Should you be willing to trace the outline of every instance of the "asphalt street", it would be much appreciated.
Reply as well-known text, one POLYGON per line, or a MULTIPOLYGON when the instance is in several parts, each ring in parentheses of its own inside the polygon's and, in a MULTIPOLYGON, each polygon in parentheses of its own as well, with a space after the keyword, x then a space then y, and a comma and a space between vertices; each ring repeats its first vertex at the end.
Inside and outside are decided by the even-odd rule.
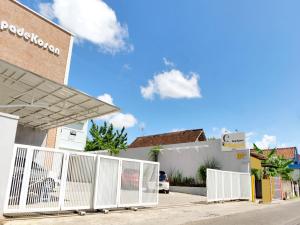
POLYGON ((204 220, 201 220, 190 223, 186 223, 186 225, 245 225, 300 225, 300 202, 299 201, 289 204, 274 206, 274 207, 256 210, 235 214, 204 220))

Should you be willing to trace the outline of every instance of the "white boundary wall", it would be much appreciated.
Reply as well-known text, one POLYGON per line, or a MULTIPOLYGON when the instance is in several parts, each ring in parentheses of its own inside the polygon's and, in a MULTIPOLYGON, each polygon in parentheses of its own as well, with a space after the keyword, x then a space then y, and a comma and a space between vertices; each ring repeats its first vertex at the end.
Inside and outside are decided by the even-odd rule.
MULTIPOLYGON (((205 161, 210 160, 213 158, 217 160, 220 165, 222 170, 230 171, 243 172, 249 172, 250 156, 249 150, 221 151, 221 139, 216 140, 212 140, 197 142, 184 143, 180 144, 164 145, 161 146, 161 151, 158 157, 158 161, 160 164, 160 169, 165 171, 168 175, 172 172, 178 171, 182 172, 183 176, 194 177, 196 178, 196 173, 199 167, 205 163, 205 161), (238 159, 237 154, 244 154, 245 158, 238 159)), ((144 160, 149 160, 149 152, 153 146, 148 147, 130 148, 120 153, 120 157, 137 159, 144 160)), ((98 154, 106 154, 105 151, 98 151, 98 154)))
POLYGON ((16 213, 39 212, 74 210, 84 210, 103 209, 121 207, 139 206, 158 205, 159 173, 159 163, 100 155, 82 152, 75 152, 16 144, 14 148, 9 179, 4 202, 4 214, 16 213))
POLYGON ((251 177, 249 173, 243 173, 226 171, 210 169, 207 169, 207 182, 206 180, 207 188, 207 202, 219 201, 238 200, 251 200, 251 177))

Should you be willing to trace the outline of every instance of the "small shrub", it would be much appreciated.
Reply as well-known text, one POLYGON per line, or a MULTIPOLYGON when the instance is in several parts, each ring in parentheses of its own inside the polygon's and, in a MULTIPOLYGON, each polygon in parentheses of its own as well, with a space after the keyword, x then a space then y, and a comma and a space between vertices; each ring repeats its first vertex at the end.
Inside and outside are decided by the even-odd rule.
POLYGON ((197 171, 197 177, 202 185, 205 186, 206 186, 207 168, 208 169, 221 169, 221 166, 219 162, 214 158, 205 161, 204 164, 199 167, 197 171))
POLYGON ((181 172, 177 170, 176 172, 172 171, 169 176, 169 179, 170 185, 174 186, 178 186, 182 183, 183 177, 182 172, 181 172))
POLYGON ((194 177, 187 177, 183 176, 182 172, 177 170, 176 171, 172 170, 169 173, 169 181, 171 186, 182 186, 193 187, 197 187, 201 186, 196 180, 194 177))

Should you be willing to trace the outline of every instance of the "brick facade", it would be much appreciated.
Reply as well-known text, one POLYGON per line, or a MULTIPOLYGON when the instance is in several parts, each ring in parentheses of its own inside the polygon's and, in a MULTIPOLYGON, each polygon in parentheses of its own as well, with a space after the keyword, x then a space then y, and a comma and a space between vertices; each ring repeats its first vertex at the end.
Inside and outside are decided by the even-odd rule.
MULTIPOLYGON (((17 35, 9 31, 9 29, 3 30, 0 29, 0 59, 7 62, 44 77, 62 84, 64 83, 69 57, 69 51, 72 35, 54 24, 33 12, 17 2, 12 0, 0 0, 0 21, 6 21, 9 25, 13 25, 19 28, 24 28, 25 31, 31 34, 35 34, 44 41, 58 48, 59 48, 59 56, 52 53, 47 49, 39 46, 33 42, 17 35)), ((56 129, 52 129, 48 131, 46 143, 46 147, 55 147, 56 137, 56 129)))
POLYGON ((23 7, 14 1, 8 0, 0 0, 0 21, 5 21, 20 28, 24 28, 25 31, 34 33, 46 42, 50 43, 60 49, 60 53, 59 56, 52 54, 47 50, 39 47, 33 43, 31 43, 16 35, 8 31, 0 31, 0 59, 42 76, 60 83, 64 83, 64 79, 67 65, 71 35, 46 20, 23 7))

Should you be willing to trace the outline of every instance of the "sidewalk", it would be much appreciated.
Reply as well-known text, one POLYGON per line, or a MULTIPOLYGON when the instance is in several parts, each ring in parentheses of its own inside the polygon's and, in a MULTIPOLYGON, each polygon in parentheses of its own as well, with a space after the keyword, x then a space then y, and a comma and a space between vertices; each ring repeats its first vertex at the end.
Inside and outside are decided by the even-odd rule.
POLYGON ((9 225, 35 225, 39 224, 48 225, 52 224, 75 225, 79 224, 90 225, 108 224, 121 225, 131 225, 144 224, 148 225, 169 224, 182 224, 195 221, 238 213, 273 207, 277 205, 282 205, 291 203, 296 201, 300 201, 300 199, 293 199, 295 200, 283 201, 278 201, 269 205, 257 204, 245 201, 241 202, 232 202, 213 204, 194 203, 179 205, 163 205, 153 208, 140 209, 137 211, 124 210, 112 211, 108 214, 96 213, 89 213, 85 216, 81 216, 70 214, 57 216, 29 217, 20 219, 8 220, 2 222, 2 224, 9 225))

